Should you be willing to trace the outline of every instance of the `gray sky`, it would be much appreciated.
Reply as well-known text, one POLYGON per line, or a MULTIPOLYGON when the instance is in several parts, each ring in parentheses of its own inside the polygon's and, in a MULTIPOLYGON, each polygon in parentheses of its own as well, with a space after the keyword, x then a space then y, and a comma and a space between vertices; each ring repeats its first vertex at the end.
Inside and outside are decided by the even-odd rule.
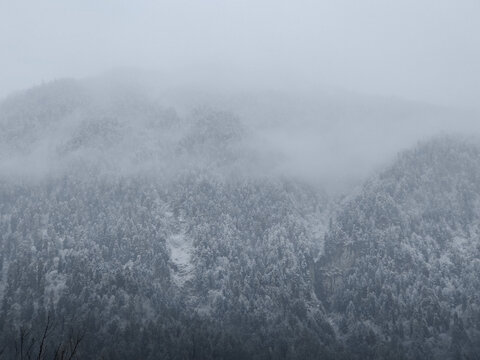
POLYGON ((61 77, 85 77, 120 67, 129 67, 158 70, 164 73, 216 77, 224 81, 242 81, 252 86, 277 87, 328 85, 366 93, 396 96, 448 105, 479 108, 477 99, 480 92, 480 0, 337 0, 333 1, 279 0, 173 0, 169 1, 127 0, 0 0, 0 97, 22 88, 61 77))

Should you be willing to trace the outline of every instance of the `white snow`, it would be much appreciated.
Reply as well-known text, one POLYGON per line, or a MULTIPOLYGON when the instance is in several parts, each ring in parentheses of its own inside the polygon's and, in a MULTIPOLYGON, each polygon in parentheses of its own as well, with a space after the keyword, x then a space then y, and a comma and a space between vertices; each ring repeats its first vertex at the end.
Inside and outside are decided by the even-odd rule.
POLYGON ((172 262, 176 265, 176 269, 173 273, 173 278, 175 282, 178 286, 182 286, 187 280, 191 278, 193 266, 191 259, 193 248, 191 241, 189 241, 183 232, 176 234, 170 236, 167 242, 167 244, 170 250, 171 258, 172 262))
POLYGON ((64 274, 60 274, 57 270, 52 270, 46 274, 45 278, 46 282, 45 289, 45 295, 48 299, 52 299, 54 305, 57 304, 62 294, 66 288, 66 277, 64 274))
POLYGON ((5 259, 1 270, 0 283, 0 301, 2 301, 4 296, 4 292, 7 284, 7 277, 9 265, 5 259))

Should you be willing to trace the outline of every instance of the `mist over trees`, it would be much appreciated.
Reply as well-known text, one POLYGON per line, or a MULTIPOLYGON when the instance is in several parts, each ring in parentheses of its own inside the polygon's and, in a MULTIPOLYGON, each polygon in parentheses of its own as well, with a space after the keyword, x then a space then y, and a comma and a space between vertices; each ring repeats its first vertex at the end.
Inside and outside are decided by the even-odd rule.
POLYGON ((7 97, 0 105, 0 358, 197 359, 426 359, 474 359, 480 351, 480 245, 479 241, 480 187, 480 144, 475 137, 437 135, 455 129, 476 130, 467 113, 420 104, 336 93, 305 96, 267 92, 260 94, 196 94, 131 83, 122 78, 104 78, 56 81, 7 97), (358 152, 363 161, 353 167, 358 152), (394 128, 409 135, 399 137, 394 128))
POLYGON ((0 360, 134 359, 157 360, 287 360, 480 359, 480 36, 480 2, 476 0, 328 1, 226 0, 46 1, 0 1, 0 185, 0 360))

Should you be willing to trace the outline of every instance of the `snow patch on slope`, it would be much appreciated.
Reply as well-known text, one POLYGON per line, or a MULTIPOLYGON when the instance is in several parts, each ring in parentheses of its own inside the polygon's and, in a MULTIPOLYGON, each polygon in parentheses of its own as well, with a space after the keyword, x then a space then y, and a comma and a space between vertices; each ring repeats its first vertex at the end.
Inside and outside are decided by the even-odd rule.
POLYGON ((7 277, 9 265, 5 259, 2 266, 2 268, 0 278, 0 301, 3 301, 4 295, 5 290, 7 285, 7 277))
POLYGON ((188 280, 192 277, 193 265, 191 261, 192 254, 193 250, 193 246, 191 242, 187 238, 183 232, 176 234, 172 235, 168 238, 167 242, 170 252, 170 260, 174 263, 175 267, 173 273, 173 279, 176 285, 181 286, 188 280))
POLYGON ((45 296, 53 301, 53 303, 55 306, 58 302, 62 294, 66 288, 66 277, 64 274, 60 274, 57 270, 52 270, 46 274, 45 278, 46 282, 45 291, 45 296))

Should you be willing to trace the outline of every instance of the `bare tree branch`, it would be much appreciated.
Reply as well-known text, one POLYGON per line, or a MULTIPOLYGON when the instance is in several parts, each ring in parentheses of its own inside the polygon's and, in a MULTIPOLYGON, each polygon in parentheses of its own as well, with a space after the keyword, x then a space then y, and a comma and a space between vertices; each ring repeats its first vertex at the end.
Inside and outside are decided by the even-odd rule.
POLYGON ((51 318, 49 313, 47 317, 47 322, 45 326, 44 330, 39 347, 39 351, 38 353, 37 360, 41 360, 44 350, 45 342, 49 334, 49 332, 51 325, 51 318))

